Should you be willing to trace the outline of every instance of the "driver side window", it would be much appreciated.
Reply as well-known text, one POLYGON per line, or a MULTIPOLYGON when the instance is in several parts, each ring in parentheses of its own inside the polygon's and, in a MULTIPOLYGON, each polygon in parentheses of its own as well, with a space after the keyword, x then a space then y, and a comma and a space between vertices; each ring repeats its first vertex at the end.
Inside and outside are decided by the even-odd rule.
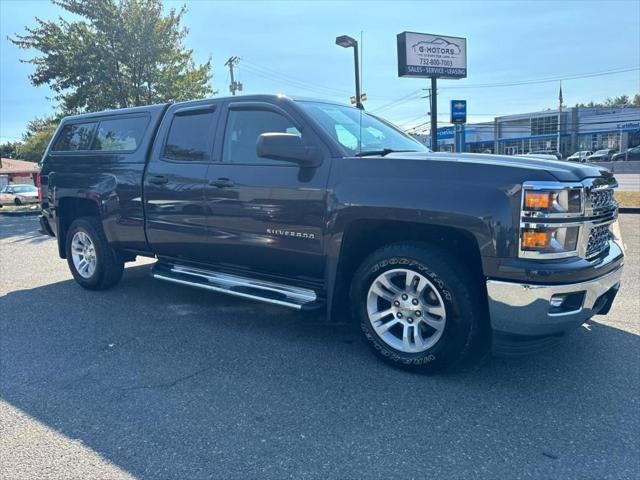
POLYGON ((302 137, 301 133, 287 117, 270 110, 258 110, 238 109, 229 111, 225 131, 222 155, 222 162, 246 164, 259 164, 292 165, 288 162, 258 157, 256 150, 256 146, 259 136, 264 133, 275 132, 295 134, 302 137))

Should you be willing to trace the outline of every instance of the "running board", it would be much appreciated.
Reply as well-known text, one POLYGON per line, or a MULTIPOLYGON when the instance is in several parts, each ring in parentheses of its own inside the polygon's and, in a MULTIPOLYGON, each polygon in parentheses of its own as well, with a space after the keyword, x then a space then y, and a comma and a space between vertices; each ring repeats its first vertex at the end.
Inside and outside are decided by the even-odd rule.
POLYGON ((185 266, 160 263, 156 263, 152 270, 152 276, 157 279, 245 298, 300 310, 314 310, 324 306, 324 302, 318 298, 315 291, 246 277, 211 271, 185 266))

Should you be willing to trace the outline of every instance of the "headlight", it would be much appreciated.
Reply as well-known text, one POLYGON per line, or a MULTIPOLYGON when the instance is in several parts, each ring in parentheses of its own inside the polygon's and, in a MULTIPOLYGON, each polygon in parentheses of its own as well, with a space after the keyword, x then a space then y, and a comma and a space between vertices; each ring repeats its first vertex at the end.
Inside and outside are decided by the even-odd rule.
POLYGON ((555 258, 570 256, 576 254, 577 250, 580 226, 556 226, 548 224, 526 224, 521 228, 520 245, 521 256, 526 257, 555 258))
POLYGON ((579 217, 583 217, 585 211, 584 186, 580 183, 540 182, 527 182, 523 184, 521 203, 521 220, 519 234, 519 256, 525 258, 533 258, 546 259, 570 257, 578 254, 578 245, 580 234, 580 222, 579 217))
POLYGON ((523 202, 522 207, 524 216, 559 217, 568 217, 581 215, 583 211, 582 192, 584 191, 579 187, 570 187, 559 189, 529 189, 525 186, 523 193, 523 202))

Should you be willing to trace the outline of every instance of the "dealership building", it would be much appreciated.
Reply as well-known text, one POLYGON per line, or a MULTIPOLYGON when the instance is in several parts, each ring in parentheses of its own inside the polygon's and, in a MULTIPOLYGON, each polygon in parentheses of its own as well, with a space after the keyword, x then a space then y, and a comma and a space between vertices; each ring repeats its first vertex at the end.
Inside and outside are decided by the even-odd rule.
MULTIPOLYGON (((496 117, 492 122, 465 125, 463 142, 465 152, 494 153, 515 155, 542 150, 558 150, 558 140, 560 141, 559 150, 565 158, 576 151, 585 150, 594 151, 600 149, 609 148, 621 151, 640 144, 640 107, 610 108, 580 107, 565 108, 560 112, 556 110, 496 117)), ((454 151, 454 132, 452 126, 438 128, 438 146, 441 151, 454 151)), ((418 135, 419 140, 428 145, 432 144, 429 135, 418 135)))

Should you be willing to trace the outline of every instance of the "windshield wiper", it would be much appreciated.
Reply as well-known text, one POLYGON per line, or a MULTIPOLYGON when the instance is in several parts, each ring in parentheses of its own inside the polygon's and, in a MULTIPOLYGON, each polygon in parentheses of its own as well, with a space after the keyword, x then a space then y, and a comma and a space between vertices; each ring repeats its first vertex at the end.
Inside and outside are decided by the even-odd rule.
POLYGON ((388 148, 384 148, 386 149, 376 150, 362 151, 355 154, 356 157, 373 156, 385 156, 390 153, 403 152, 415 152, 415 150, 396 150, 388 148))

